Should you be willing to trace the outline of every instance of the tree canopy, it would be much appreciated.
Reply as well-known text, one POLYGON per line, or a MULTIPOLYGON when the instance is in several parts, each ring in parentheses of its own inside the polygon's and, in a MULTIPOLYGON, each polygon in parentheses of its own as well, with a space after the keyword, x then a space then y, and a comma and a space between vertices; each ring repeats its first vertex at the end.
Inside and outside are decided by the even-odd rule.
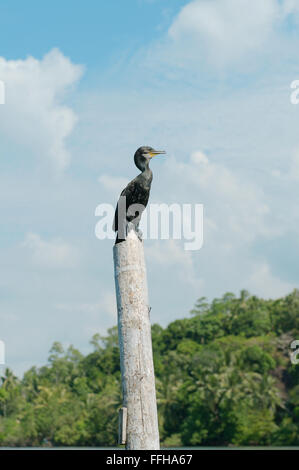
MULTIPOLYGON (((295 339, 299 339, 299 291, 295 290, 285 297, 275 300, 262 300, 244 290, 237 296, 227 292, 222 298, 209 302, 203 297, 197 301, 189 317, 174 321, 164 328, 157 324, 152 325, 153 346, 160 433, 162 446, 204 446, 275 445, 288 446, 299 445, 299 365, 292 364, 290 357, 290 344, 295 339)), ((91 341, 94 351, 85 356, 72 346, 65 350, 60 343, 55 342, 50 350, 48 364, 40 368, 33 367, 25 373, 22 379, 17 378, 8 368, 0 379, 0 446, 115 446, 117 441, 118 419, 117 409, 122 405, 117 327, 109 329, 106 336, 95 335, 91 341)))

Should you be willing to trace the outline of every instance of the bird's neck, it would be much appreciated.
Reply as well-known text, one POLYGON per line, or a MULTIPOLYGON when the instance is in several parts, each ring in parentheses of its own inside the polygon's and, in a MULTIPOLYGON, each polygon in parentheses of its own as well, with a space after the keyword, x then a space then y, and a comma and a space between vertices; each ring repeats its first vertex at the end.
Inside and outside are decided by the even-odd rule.
POLYGON ((152 178, 152 173, 151 168, 150 170, 148 163, 143 170, 141 174, 146 180, 151 180, 152 178))

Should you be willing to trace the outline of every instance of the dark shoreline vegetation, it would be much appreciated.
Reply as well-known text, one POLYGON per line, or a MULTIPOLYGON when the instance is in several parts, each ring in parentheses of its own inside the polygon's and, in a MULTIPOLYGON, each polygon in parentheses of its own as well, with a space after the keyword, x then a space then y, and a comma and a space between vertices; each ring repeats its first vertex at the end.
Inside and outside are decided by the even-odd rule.
MULTIPOLYGON (((292 364, 289 357, 291 341, 299 338, 299 290, 294 290, 291 294, 276 300, 262 300, 242 290, 239 297, 229 293, 209 304, 204 297, 199 299, 191 313, 191 317, 174 321, 164 328, 155 323, 152 327, 152 332, 161 443, 164 447, 191 446, 299 446, 299 365, 292 364)), ((0 446, 116 446, 118 409, 121 405, 121 391, 117 327, 109 329, 106 337, 94 336, 92 340, 94 351, 85 357, 71 345, 65 352, 60 343, 54 343, 50 353, 48 365, 40 368, 33 367, 25 373, 21 380, 15 377, 12 371, 7 369, 0 381, 0 446)))

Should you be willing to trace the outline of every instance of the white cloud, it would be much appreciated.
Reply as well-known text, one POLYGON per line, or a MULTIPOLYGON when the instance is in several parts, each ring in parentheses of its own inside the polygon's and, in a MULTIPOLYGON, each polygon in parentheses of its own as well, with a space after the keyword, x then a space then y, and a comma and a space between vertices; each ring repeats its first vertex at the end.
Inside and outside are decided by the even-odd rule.
POLYGON ((192 259, 191 255, 189 251, 185 251, 180 247, 179 243, 173 240, 168 240, 167 243, 161 243, 157 242, 149 247, 147 249, 147 255, 151 257, 149 258, 162 265, 179 265, 186 270, 190 270, 192 267, 192 259))
POLYGON ((103 174, 98 179, 99 182, 104 188, 117 194, 119 192, 127 185, 129 181, 126 178, 114 176, 103 174))
POLYGON ((69 312, 79 312, 91 315, 95 314, 99 319, 102 314, 110 316, 114 320, 116 320, 116 314, 117 310, 116 303, 115 293, 108 291, 107 292, 103 292, 99 301, 92 303, 88 302, 84 303, 65 303, 57 304, 56 307, 59 310, 69 312))
POLYGON ((247 289, 256 295, 268 298, 277 298, 285 295, 291 292, 296 286, 296 285, 281 280, 273 275, 268 264, 265 262, 254 267, 246 283, 247 289))
POLYGON ((282 2, 282 6, 283 14, 287 16, 288 15, 299 12, 299 5, 297 0, 285 0, 282 2))
POLYGON ((101 293, 99 301, 93 302, 66 302, 56 305, 56 309, 66 318, 72 317, 78 323, 80 323, 84 317, 84 321, 81 327, 81 335, 84 331, 84 337, 90 339, 95 333, 99 333, 105 336, 107 328, 117 323, 117 314, 116 297, 114 292, 107 290, 101 293))
POLYGON ((4 134, 31 151, 39 157, 50 161, 55 171, 61 172, 69 164, 70 156, 65 144, 65 140, 73 130, 77 117, 71 108, 64 105, 63 100, 67 91, 79 80, 83 70, 81 66, 75 65, 58 50, 54 48, 40 60, 30 57, 23 60, 10 60, 0 57, 0 79, 4 81, 6 92, 6 104, 0 107, 0 129, 4 134))
POLYGON ((201 151, 197 151, 192 153, 190 158, 193 163, 196 164, 201 164, 208 165, 209 163, 209 161, 206 155, 201 151))
POLYGON ((271 171, 272 176, 278 179, 286 184, 288 184, 291 182, 295 182, 299 181, 299 152, 298 148, 295 148, 291 153, 291 154, 285 166, 282 170, 276 169, 275 169, 271 171))
POLYGON ((298 5, 292 0, 249 0, 194 0, 183 7, 173 22, 168 33, 176 48, 181 60, 185 60, 205 57, 214 64, 221 65, 240 59, 247 53, 252 51, 259 52, 266 42, 272 38, 276 27, 284 21, 288 15, 298 12, 298 5))
POLYGON ((146 256, 151 263, 155 263, 160 270, 162 267, 177 273, 180 283, 187 284, 198 291, 203 288, 203 279, 199 279, 196 274, 193 257, 190 251, 185 251, 180 243, 174 240, 168 240, 163 242, 157 241, 146 248, 146 256))
POLYGON ((172 174, 175 173, 175 177, 184 178, 188 191, 198 195, 198 203, 203 203, 205 207, 205 215, 210 221, 209 227, 215 232, 216 226, 221 232, 222 241, 237 238, 243 243, 251 241, 259 235, 265 235, 271 232, 271 227, 268 226, 265 220, 265 216, 270 212, 265 195, 260 187, 236 174, 222 164, 210 161, 207 156, 201 151, 192 153, 188 163, 178 162, 174 160, 171 165, 172 174))
POLYGON ((23 243, 24 248, 28 248, 31 254, 34 264, 40 267, 47 268, 69 268, 75 266, 78 260, 78 255, 75 249, 69 244, 58 239, 47 241, 43 240, 38 234, 32 233, 28 233, 23 243))
POLYGON ((173 158, 168 163, 168 170, 162 177, 165 187, 169 188, 171 183, 176 189, 177 200, 191 201, 204 204, 204 245, 198 252, 183 252, 178 243, 168 239, 163 245, 160 243, 148 248, 151 261, 166 267, 170 270, 174 267, 180 282, 192 284, 198 296, 202 293, 210 297, 221 295, 226 291, 237 291, 245 288, 258 295, 269 297, 278 297, 291 291, 294 286, 273 274, 266 259, 261 262, 260 257, 253 252, 252 245, 262 240, 274 238, 285 230, 286 226, 276 226, 276 207, 258 184, 246 177, 207 156, 203 151, 194 151, 187 162, 180 162, 173 158))

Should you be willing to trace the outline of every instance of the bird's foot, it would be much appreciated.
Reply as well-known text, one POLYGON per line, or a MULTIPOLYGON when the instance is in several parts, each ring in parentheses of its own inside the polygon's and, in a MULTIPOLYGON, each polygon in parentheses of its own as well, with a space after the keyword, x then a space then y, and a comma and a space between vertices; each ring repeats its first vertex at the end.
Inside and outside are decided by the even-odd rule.
POLYGON ((131 230, 137 231, 136 230, 135 225, 131 222, 127 222, 126 229, 126 236, 128 235, 131 230))
POLYGON ((143 241, 143 235, 142 231, 138 228, 136 228, 136 232, 138 237, 140 241, 143 241))
POLYGON ((130 231, 133 229, 140 241, 143 241, 143 237, 142 239, 143 234, 141 230, 133 223, 132 222, 128 222, 126 228, 126 237, 127 237, 130 231))

